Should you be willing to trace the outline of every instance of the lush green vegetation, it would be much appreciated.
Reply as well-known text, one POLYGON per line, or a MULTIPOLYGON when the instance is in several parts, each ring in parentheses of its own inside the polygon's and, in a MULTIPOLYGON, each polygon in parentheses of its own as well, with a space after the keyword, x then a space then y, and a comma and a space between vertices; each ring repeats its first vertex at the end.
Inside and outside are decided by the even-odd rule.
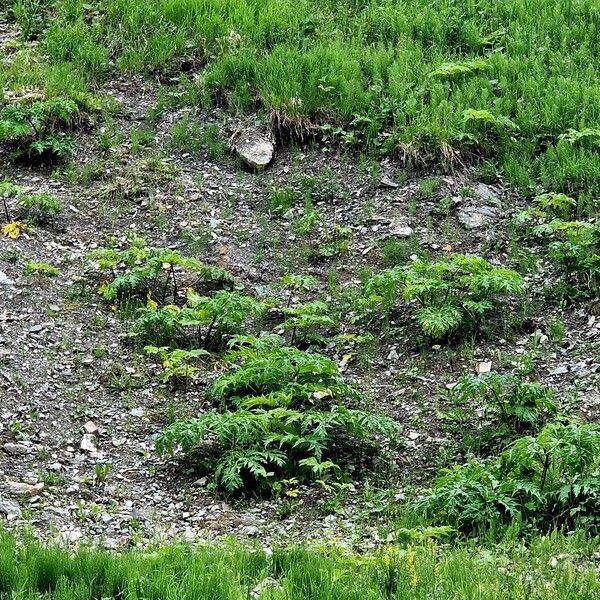
POLYGON ((374 554, 357 556, 330 549, 326 551, 296 548, 274 549, 269 555, 262 548, 244 548, 234 544, 201 547, 194 550, 181 546, 169 546, 146 552, 130 552, 120 555, 89 549, 81 549, 74 554, 57 548, 46 548, 32 542, 21 545, 5 535, 0 536, 0 599, 90 600, 100 598, 124 598, 135 600, 154 598, 186 600, 190 599, 237 600, 252 598, 267 600, 347 600, 422 599, 426 598, 496 600, 501 597, 511 600, 591 600, 600 594, 600 587, 593 568, 577 565, 593 552, 594 547, 581 538, 564 538, 556 535, 534 540, 530 547, 499 548, 496 554, 482 553, 467 548, 452 550, 435 544, 436 531, 432 529, 416 536, 430 541, 404 547, 389 546, 374 554))
POLYGON ((3 88, 41 87, 50 98, 77 98, 98 86, 115 67, 124 71, 176 70, 181 66, 204 69, 193 79, 194 97, 224 103, 235 111, 262 106, 277 127, 303 135, 325 126, 325 133, 343 142, 401 154, 415 162, 464 163, 491 159, 508 180, 526 190, 535 181, 550 191, 581 195, 587 211, 594 207, 593 195, 600 189, 600 164, 597 151, 600 87, 597 60, 599 19, 594 0, 457 2, 450 0, 392 2, 388 0, 267 1, 249 0, 160 0, 148 6, 135 0, 46 0, 9 2, 13 18, 19 23, 24 39, 40 38, 49 61, 36 62, 29 49, 18 49, 10 67, 4 69, 0 78, 3 88))
MULTIPOLYGON (((160 407, 150 438, 164 468, 203 476, 209 493, 236 503, 270 497, 284 519, 300 506, 299 493, 329 498, 317 506, 325 514, 343 513, 335 503, 351 487, 355 499, 387 494, 382 508, 364 508, 371 525, 381 515, 395 545, 368 555, 293 548, 267 552, 234 544, 192 549, 177 546, 120 555, 82 549, 74 555, 0 535, 0 600, 131 598, 598 598, 598 575, 586 565, 597 545, 600 505, 600 426, 586 420, 534 363, 535 351, 556 357, 565 324, 547 319, 538 306, 578 304, 591 329, 600 292, 600 3, 593 0, 0 0, 0 22, 17 25, 2 43, 7 56, 0 67, 0 142, 2 155, 18 163, 13 179, 0 180, 3 243, 28 241, 5 252, 32 286, 62 281, 64 272, 89 302, 89 285, 102 299, 91 327, 110 327, 115 313, 124 329, 109 332, 129 349, 116 384, 130 392, 127 406, 135 404, 135 389, 147 384, 160 407), (221 189, 208 220, 200 203, 207 174, 193 169, 182 172, 178 158, 236 167, 228 157, 227 125, 250 113, 284 145, 291 139, 291 166, 271 174, 240 173, 253 181, 244 191, 221 189), (42 238, 49 249, 79 211, 61 187, 96 180, 81 204, 99 219, 101 211, 123 211, 89 244, 84 278, 69 269, 77 255, 34 257, 42 238), (498 203, 493 232, 457 230, 449 214, 484 196, 465 186, 464 180, 499 184, 520 192, 517 214, 505 232, 498 203), (116 75, 143 74, 156 81, 154 105, 141 108, 134 126, 119 132, 130 115, 120 114, 105 85, 116 75), (229 261, 229 248, 220 245, 223 218, 249 190, 242 213, 257 222, 222 236, 235 250, 258 248, 272 235, 272 252, 281 254, 267 266, 261 259, 229 261), (400 187, 423 168, 436 173, 402 190, 400 217, 411 217, 402 236, 375 204, 381 187, 400 187), (416 438, 445 445, 390 483, 405 458, 396 450, 416 438), (307 173, 296 156, 308 141, 324 142, 340 173, 327 166, 307 173), (345 189, 343 162, 358 160, 370 172, 361 189, 345 189), (57 186, 39 186, 28 174, 61 165, 51 176, 57 186), (425 380, 430 399, 411 397, 411 382, 425 380), (442 170, 460 170, 443 194, 442 170), (353 218, 329 220, 331 205, 353 218), (394 165, 393 181, 383 182, 383 165, 394 165), (152 244, 135 234, 141 220, 152 244), (78 164, 77 143, 90 142, 78 164), (441 372, 437 352, 452 372, 441 372), (193 206, 184 215, 177 212, 183 202, 193 206)), ((111 476, 109 463, 95 464, 93 482, 104 483, 111 476)), ((578 364, 572 374, 590 375, 594 365, 578 364)), ((95 347, 89 365, 106 351, 95 347)))

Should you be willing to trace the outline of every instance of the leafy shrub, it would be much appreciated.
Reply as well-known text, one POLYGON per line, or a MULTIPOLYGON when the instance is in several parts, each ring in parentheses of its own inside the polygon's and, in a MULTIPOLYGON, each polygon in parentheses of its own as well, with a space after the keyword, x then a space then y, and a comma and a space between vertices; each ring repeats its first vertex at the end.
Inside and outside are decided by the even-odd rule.
POLYGON ((445 414, 459 433, 466 447, 480 451, 490 446, 505 446, 520 432, 535 431, 551 416, 555 414, 557 409, 553 391, 537 383, 526 382, 516 375, 489 373, 476 376, 468 375, 461 377, 455 386, 446 393, 451 407, 445 414))
POLYGON ((361 395, 352 387, 345 383, 334 361, 320 354, 306 352, 295 348, 281 346, 281 339, 277 336, 269 336, 265 338, 234 338, 231 343, 239 346, 228 356, 229 360, 241 359, 242 363, 229 372, 222 375, 217 379, 208 391, 210 397, 223 403, 239 405, 242 398, 246 401, 255 396, 260 397, 276 392, 289 397, 288 406, 297 408, 312 405, 317 405, 324 400, 328 402, 332 400, 342 402, 347 398, 359 400, 361 395))
POLYGON ((164 303, 169 296, 175 301, 181 289, 176 268, 180 269, 190 277, 193 277, 192 287, 202 284, 206 286, 221 286, 231 284, 232 278, 224 269, 206 265, 196 259, 182 256, 179 252, 165 248, 148 247, 143 240, 135 239, 130 241, 129 247, 124 250, 101 248, 90 253, 88 257, 97 267, 101 271, 109 274, 111 280, 102 284, 100 291, 107 300, 115 300, 119 304, 132 299, 142 300, 147 298, 156 303, 164 303))
POLYGON ((335 318, 331 316, 329 306, 326 302, 320 301, 310 301, 312 302, 300 303, 284 308, 285 321, 279 326, 285 331, 291 332, 290 337, 290 345, 305 345, 311 341, 321 342, 323 338, 315 333, 318 328, 333 327, 337 322, 335 318))
POLYGON ((29 261, 26 265, 24 271, 25 275, 29 275, 40 274, 49 277, 53 277, 58 276, 60 272, 58 268, 50 264, 43 262, 37 262, 29 261))
POLYGON ((525 287, 520 275, 512 270, 495 266, 479 256, 455 254, 448 261, 434 262, 423 259, 416 260, 406 267, 396 267, 377 274, 366 282, 358 307, 359 317, 373 318, 379 308, 385 315, 390 313, 400 293, 406 301, 415 301, 419 307, 414 311, 417 322, 425 334, 433 338, 441 338, 462 331, 472 331, 480 327, 485 317, 499 307, 504 299, 521 294, 525 287))
POLYGON ((545 426, 536 437, 529 436, 518 439, 496 458, 485 461, 474 460, 443 470, 431 489, 415 503, 417 508, 434 521, 452 525, 466 533, 501 527, 515 519, 547 530, 554 528, 571 528, 581 523, 595 530, 600 524, 600 427, 595 424, 574 423, 552 423, 545 426))
POLYGON ((27 217, 37 223, 42 224, 48 222, 53 217, 61 213, 63 209, 59 200, 51 194, 47 193, 34 194, 21 196, 18 201, 18 206, 24 210, 27 217))
POLYGON ((233 370, 220 376, 210 388, 209 395, 221 402, 226 408, 221 413, 209 412, 198 418, 177 421, 163 430, 157 439, 157 450, 162 453, 171 453, 177 447, 213 474, 215 485, 229 493, 245 489, 273 492, 283 479, 294 477, 301 481, 326 477, 340 478, 348 453, 339 449, 342 440, 347 444, 369 441, 378 433, 393 442, 397 432, 397 426, 387 418, 341 405, 346 399, 360 402, 360 394, 345 383, 334 362, 319 355, 279 346, 275 336, 264 339, 240 338, 236 340, 237 347, 229 359, 243 359, 233 370))
POLYGON ((263 310, 262 304, 251 297, 228 291, 222 290, 211 296, 201 296, 189 288, 186 303, 182 308, 171 304, 159 309, 155 303, 140 309, 131 329, 131 335, 144 344, 149 343, 170 346, 184 345, 207 349, 218 349, 222 346, 224 336, 240 333, 242 324, 251 316, 260 314, 263 310))
POLYGON ((564 221, 555 219, 550 222, 542 224, 533 229, 535 233, 542 236, 550 242, 548 248, 549 255, 558 265, 562 273, 566 288, 560 291, 563 298, 580 296, 587 297, 595 297, 600 289, 600 223, 577 221, 564 221))
POLYGON ((77 104, 71 100, 63 98, 54 98, 49 100, 37 101, 30 104, 18 104, 6 106, 0 109, 0 140, 9 143, 13 148, 10 155, 13 159, 38 157, 59 159, 64 158, 71 154, 74 149, 73 139, 61 133, 60 129, 70 124, 79 110, 77 104))
POLYGON ((191 350, 179 349, 174 350, 168 347, 159 347, 148 345, 144 349, 147 354, 159 356, 162 361, 163 372, 159 375, 159 380, 165 382, 184 382, 186 389, 189 380, 195 380, 200 370, 197 365, 203 357, 210 356, 210 353, 203 349, 193 349, 191 350))

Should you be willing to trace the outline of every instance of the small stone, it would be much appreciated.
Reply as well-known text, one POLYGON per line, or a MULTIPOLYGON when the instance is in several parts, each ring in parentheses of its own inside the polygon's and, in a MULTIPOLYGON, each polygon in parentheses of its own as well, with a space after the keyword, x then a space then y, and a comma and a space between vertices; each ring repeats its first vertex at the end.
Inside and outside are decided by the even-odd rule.
POLYGON ((9 501, 0 500, 0 513, 6 516, 7 520, 13 520, 21 517, 22 513, 21 509, 17 503, 9 501))
POLYGON ((80 450, 91 453, 96 453, 97 451, 96 443, 96 439, 94 435, 87 433, 89 434, 84 434, 80 444, 80 450))
POLYGON ((135 417, 140 417, 144 416, 145 412, 143 408, 141 407, 137 407, 139 408, 135 408, 130 411, 131 415, 135 417))
POLYGON ((484 202, 500 207, 500 200, 496 192, 489 186, 480 182, 475 188, 475 192, 484 202))
POLYGON ((15 443, 7 442, 2 447, 4 451, 8 454, 15 456, 20 456, 28 454, 30 451, 30 447, 24 444, 15 443))
POLYGON ((44 483, 38 483, 34 485, 23 482, 7 481, 7 485, 8 491, 12 494, 17 496, 34 497, 40 494, 44 487, 44 483))
POLYGON ((87 434, 95 435, 99 432, 99 428, 98 427, 94 422, 90 420, 84 424, 84 429, 87 434))
POLYGON ((44 329, 43 325, 41 325, 37 324, 30 327, 29 326, 28 332, 32 334, 35 334, 40 332, 44 329))
POLYGON ((483 206, 479 207, 467 207, 459 211, 457 217, 459 222, 467 229, 473 229, 485 226, 498 217, 498 213, 496 209, 488 206, 483 206))
POLYGON ((385 174, 381 176, 380 183, 380 187, 387 188, 398 188, 399 184, 396 182, 392 180, 392 178, 385 174))
POLYGON ((480 374, 491 373, 492 363, 491 361, 481 361, 483 362, 478 362, 475 367, 475 369, 477 374, 480 374))
POLYGON ((564 365, 562 365, 557 367, 550 371, 549 375, 559 375, 568 373, 569 371, 568 367, 564 365))
POLYGON ((245 530, 245 534, 251 537, 255 537, 259 535, 260 531, 257 526, 248 526, 245 530))
POLYGON ((4 272, 0 271, 0 285, 10 286, 14 286, 15 285, 15 281, 9 278, 4 272))
POLYGON ((405 224, 401 223, 392 223, 389 233, 393 236, 401 238, 407 238, 411 236, 415 231, 409 226, 405 224))

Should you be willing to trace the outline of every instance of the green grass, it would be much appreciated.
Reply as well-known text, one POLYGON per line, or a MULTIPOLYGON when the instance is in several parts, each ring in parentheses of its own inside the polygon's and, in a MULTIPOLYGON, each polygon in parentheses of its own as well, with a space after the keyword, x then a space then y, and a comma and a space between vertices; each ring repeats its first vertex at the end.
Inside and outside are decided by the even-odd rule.
POLYGON ((396 152, 416 161, 458 163, 490 158, 510 182, 526 190, 536 181, 551 191, 588 196, 600 192, 600 158, 595 141, 584 138, 574 142, 559 138, 571 129, 600 128, 600 64, 596 59, 600 44, 600 12, 595 0, 430 0, 164 0, 149 3, 138 0, 57 0, 53 2, 28 2, 38 8, 29 20, 22 14, 25 3, 12 1, 26 35, 43 30, 38 21, 46 15, 46 30, 39 34, 48 62, 33 59, 31 49, 21 48, 0 75, 2 86, 42 85, 50 95, 95 89, 114 68, 127 72, 165 70, 175 74, 183 59, 197 67, 204 97, 220 98, 233 110, 265 109, 275 126, 303 134, 324 123, 339 126, 336 138, 380 151, 396 152))
POLYGON ((259 547, 246 547, 234 543, 202 546, 194 550, 184 546, 168 546, 152 551, 136 551, 118 554, 83 548, 73 553, 53 547, 44 547, 32 541, 17 543, 9 536, 0 534, 0 600, 93 600, 97 599, 150 600, 245 600, 249 598, 276 600, 387 600, 395 599, 504 600, 591 600, 600 594, 600 584, 591 564, 585 565, 595 547, 581 537, 565 538, 557 535, 534 540, 528 548, 515 546, 512 550, 477 551, 472 549, 439 547, 431 541, 419 545, 391 546, 367 555, 348 554, 330 547, 327 551, 295 548, 275 549, 269 554, 259 547))

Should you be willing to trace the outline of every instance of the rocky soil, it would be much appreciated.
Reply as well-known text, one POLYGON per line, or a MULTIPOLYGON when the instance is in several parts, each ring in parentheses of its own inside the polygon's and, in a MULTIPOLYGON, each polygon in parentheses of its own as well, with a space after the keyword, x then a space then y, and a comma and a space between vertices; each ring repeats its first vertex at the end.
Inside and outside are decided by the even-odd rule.
MULTIPOLYGON (((583 418, 600 418, 600 317, 594 302, 561 309, 545 303, 541 288, 552 281, 552 271, 535 253, 524 248, 508 221, 521 202, 501 188, 476 181, 471 173, 444 175, 410 173, 394 160, 375 162, 325 146, 292 148, 280 142, 265 172, 247 170, 234 155, 211 161, 204 152, 173 151, 168 144, 171 126, 190 111, 165 113, 154 126, 152 137, 141 150, 134 148, 128 131, 144 125, 143 116, 156 102, 156 86, 140 80, 115 82, 107 91, 123 106, 113 124, 124 139, 105 153, 95 143, 94 131, 82 133, 72 169, 59 175, 51 168, 12 165, 0 155, 0 174, 33 192, 49 191, 59 198, 66 210, 49 226, 32 228, 17 240, 0 237, 0 521, 18 529, 26 525, 42 536, 59 536, 72 541, 90 537, 116 548, 159 538, 209 538, 229 534, 258 538, 265 544, 297 538, 340 541, 367 547, 389 537, 391 531, 379 515, 401 500, 405 490, 426 479, 441 462, 451 443, 437 416, 443 390, 465 372, 526 367, 528 376, 555 387, 563 404, 579 405, 583 418), (184 393, 155 382, 156 365, 134 354, 127 339, 126 325, 98 295, 84 259, 88 251, 135 232, 154 245, 167 245, 229 269, 251 294, 264 295, 281 274, 303 270, 320 280, 319 294, 329 294, 333 285, 342 290, 356 284, 365 269, 383 266, 385 239, 414 240, 413 252, 441 256, 449 252, 475 253, 514 266, 525 260, 536 266, 527 277, 533 291, 522 333, 510 339, 481 340, 468 348, 416 344, 408 330, 399 327, 363 356, 333 345, 327 351, 382 410, 400 420, 405 442, 397 457, 396 469, 377 493, 359 483, 336 495, 314 487, 300 487, 297 500, 221 499, 208 490, 205 480, 185 467, 154 454, 154 438, 169 414, 192 414, 206 407, 201 386, 184 393), (337 224, 351 230, 348 253, 302 263, 307 241, 293 231, 292 222, 303 210, 299 204, 280 216, 269 210, 269 188, 297 184, 299 176, 313 175, 321 182, 314 206, 323 215, 313 238, 322 241, 337 224), (45 261, 60 268, 59 277, 27 276, 22 271, 27 260, 45 261), (551 322, 564 322, 563 339, 551 339, 551 322), (158 163, 148 157, 163 156, 158 163)), ((216 114, 201 114, 202 124, 217 123, 226 139, 241 128, 257 128, 254 122, 239 123, 216 114)))

